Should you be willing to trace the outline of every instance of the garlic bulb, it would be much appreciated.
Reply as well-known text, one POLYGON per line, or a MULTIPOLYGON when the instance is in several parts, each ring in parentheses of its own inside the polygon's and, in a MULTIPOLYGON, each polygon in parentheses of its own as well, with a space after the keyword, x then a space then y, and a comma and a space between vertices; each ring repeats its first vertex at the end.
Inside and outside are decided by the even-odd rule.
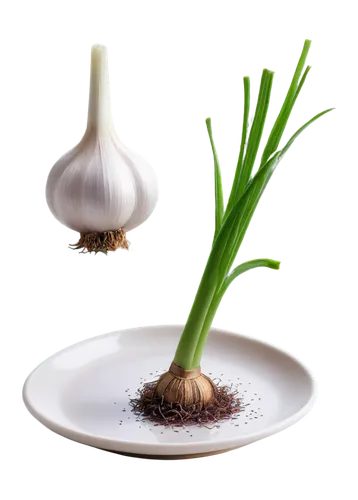
POLYGON ((169 370, 160 376, 156 384, 155 394, 162 402, 177 404, 187 407, 195 405, 199 408, 204 408, 213 403, 216 395, 217 389, 213 381, 207 376, 201 373, 201 368, 189 370, 185 370, 174 363, 172 363, 169 370))
POLYGON ((54 216, 63 224, 81 234, 80 240, 74 247, 86 251, 105 252, 128 247, 125 234, 145 221, 151 214, 155 207, 158 196, 158 189, 156 176, 150 165, 141 157, 124 146, 119 139, 114 128, 111 115, 108 74, 107 49, 101 45, 93 45, 91 56, 91 73, 87 128, 83 137, 79 144, 59 159, 50 172, 47 182, 46 195, 48 205, 54 216))

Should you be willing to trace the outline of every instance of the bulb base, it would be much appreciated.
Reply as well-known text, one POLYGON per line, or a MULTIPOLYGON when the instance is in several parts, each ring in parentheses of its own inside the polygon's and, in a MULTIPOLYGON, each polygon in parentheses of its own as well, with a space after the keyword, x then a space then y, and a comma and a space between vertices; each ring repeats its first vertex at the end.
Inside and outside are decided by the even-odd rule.
POLYGON ((121 228, 114 231, 107 231, 100 233, 80 233, 80 240, 75 244, 70 244, 70 248, 74 250, 81 250, 81 253, 97 253, 101 252, 106 254, 110 251, 115 251, 120 248, 125 249, 129 249, 129 243, 126 238, 125 230, 121 228))

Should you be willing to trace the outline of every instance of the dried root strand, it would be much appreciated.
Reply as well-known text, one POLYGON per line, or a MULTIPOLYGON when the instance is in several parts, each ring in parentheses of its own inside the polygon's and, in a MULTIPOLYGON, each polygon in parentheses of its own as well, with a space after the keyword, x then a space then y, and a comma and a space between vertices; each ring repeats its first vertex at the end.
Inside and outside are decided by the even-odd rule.
POLYGON ((124 249, 128 249, 129 245, 127 240, 125 231, 122 228, 114 231, 107 231, 100 233, 81 233, 79 241, 75 244, 70 244, 70 247, 74 250, 83 250, 79 253, 89 253, 94 252, 96 253, 101 252, 107 254, 108 251, 114 251, 120 248, 124 249))

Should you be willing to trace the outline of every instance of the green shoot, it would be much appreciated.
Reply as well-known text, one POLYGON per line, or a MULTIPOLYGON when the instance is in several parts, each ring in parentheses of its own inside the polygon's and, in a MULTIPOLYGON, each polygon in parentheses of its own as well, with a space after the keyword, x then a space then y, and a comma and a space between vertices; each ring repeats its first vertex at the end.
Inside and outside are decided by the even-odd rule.
POLYGON ((279 262, 267 259, 260 259, 247 262, 238 266, 231 272, 230 271, 242 242, 249 224, 259 201, 275 169, 295 140, 307 127, 331 109, 319 113, 306 123, 295 133, 281 150, 277 150, 280 140, 297 97, 302 88, 310 68, 308 67, 300 79, 311 41, 306 41, 292 81, 284 103, 266 144, 259 168, 255 175, 251 176, 261 139, 269 103, 273 73, 267 70, 263 72, 257 105, 245 152, 250 97, 248 77, 244 79, 245 98, 244 117, 240 151, 236 172, 227 208, 223 216, 223 200, 219 165, 212 137, 211 120, 206 120, 214 157, 215 177, 216 221, 214 242, 191 310, 176 351, 174 361, 177 365, 187 370, 199 367, 209 330, 220 303, 230 284, 242 273, 257 267, 279 268, 279 262))

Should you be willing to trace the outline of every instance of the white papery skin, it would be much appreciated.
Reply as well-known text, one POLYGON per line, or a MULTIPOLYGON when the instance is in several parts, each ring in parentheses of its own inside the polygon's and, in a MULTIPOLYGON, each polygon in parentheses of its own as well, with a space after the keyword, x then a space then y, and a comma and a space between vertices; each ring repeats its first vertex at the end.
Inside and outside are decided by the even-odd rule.
POLYGON ((128 231, 138 226, 148 218, 154 209, 158 198, 158 188, 156 176, 151 166, 141 157, 124 146, 116 135, 111 116, 108 74, 107 49, 101 45, 94 45, 91 51, 91 74, 87 129, 79 144, 59 159, 51 170, 47 180, 46 195, 48 205, 53 214, 62 224, 81 233, 98 233, 117 230, 121 228, 128 231))

